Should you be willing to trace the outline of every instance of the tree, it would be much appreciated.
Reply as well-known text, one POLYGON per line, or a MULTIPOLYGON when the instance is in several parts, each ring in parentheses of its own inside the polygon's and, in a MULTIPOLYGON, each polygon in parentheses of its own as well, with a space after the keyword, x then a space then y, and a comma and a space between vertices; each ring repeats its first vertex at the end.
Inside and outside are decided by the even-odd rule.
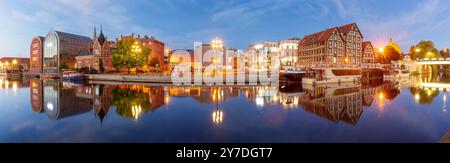
POLYGON ((69 68, 67 64, 65 62, 61 62, 59 68, 62 69, 68 69, 69 68))
POLYGON ((431 41, 421 41, 416 45, 415 46, 414 53, 416 57, 417 58, 421 58, 419 59, 426 58, 437 58, 441 57, 440 51, 436 49, 434 43, 431 41))
POLYGON ((154 69, 155 70, 160 71, 160 62, 158 58, 156 57, 151 57, 148 63, 148 65, 149 67, 154 69))
POLYGON ((440 53, 442 57, 450 57, 450 53, 448 48, 441 50, 440 53))
POLYGON ((413 46, 411 46, 409 51, 410 57, 411 59, 415 60, 417 57, 415 50, 416 50, 416 48, 413 44, 413 46))
POLYGON ((388 64, 392 62, 390 61, 397 61, 401 59, 402 57, 400 53, 393 47, 389 45, 385 47, 384 50, 383 54, 380 56, 379 57, 379 62, 381 63, 388 64))
POLYGON ((113 66, 118 69, 127 69, 128 73, 130 73, 132 68, 136 68, 141 67, 147 64, 149 53, 150 55, 150 50, 147 46, 142 46, 141 43, 132 38, 126 38, 128 39, 121 40, 117 42, 116 47, 112 52, 113 62, 113 66))

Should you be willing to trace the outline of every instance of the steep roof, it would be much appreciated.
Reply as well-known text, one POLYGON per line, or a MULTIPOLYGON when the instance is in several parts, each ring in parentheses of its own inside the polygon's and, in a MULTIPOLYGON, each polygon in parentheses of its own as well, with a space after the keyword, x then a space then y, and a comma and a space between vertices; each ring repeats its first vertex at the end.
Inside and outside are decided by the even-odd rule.
POLYGON ((357 29, 358 28, 358 30, 361 35, 362 36, 363 36, 361 32, 360 33, 359 29, 356 23, 353 23, 345 25, 338 27, 337 27, 340 33, 344 35, 344 36, 348 34, 355 25, 357 29))
POLYGON ((362 52, 364 53, 366 46, 371 46, 373 50, 373 46, 370 41, 364 41, 366 42, 362 42, 362 52))
POLYGON ((330 28, 320 32, 309 35, 306 35, 301 42, 301 44, 307 44, 319 42, 326 41, 333 33, 333 32, 338 29, 335 26, 334 28, 330 28))
POLYGON ((101 46, 103 46, 103 45, 106 41, 106 39, 102 31, 101 32, 97 39, 101 46))
POLYGON ((93 55, 92 51, 90 50, 81 50, 78 52, 78 56, 82 56, 93 55))

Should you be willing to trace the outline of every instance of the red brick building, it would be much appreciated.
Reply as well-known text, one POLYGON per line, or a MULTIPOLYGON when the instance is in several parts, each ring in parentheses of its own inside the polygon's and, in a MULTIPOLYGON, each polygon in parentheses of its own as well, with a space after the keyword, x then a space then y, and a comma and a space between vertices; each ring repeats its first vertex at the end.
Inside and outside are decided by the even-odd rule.
POLYGON ((98 37, 97 38, 96 30, 94 27, 93 42, 94 40, 93 45, 91 49, 85 50, 81 50, 76 58, 76 68, 78 69, 87 68, 92 70, 109 72, 114 70, 112 63, 111 47, 111 43, 104 35, 102 29, 98 37))
POLYGON ((41 36, 35 36, 32 40, 30 47, 30 67, 29 69, 31 73, 42 73, 42 59, 44 48, 44 43, 45 37, 41 36))

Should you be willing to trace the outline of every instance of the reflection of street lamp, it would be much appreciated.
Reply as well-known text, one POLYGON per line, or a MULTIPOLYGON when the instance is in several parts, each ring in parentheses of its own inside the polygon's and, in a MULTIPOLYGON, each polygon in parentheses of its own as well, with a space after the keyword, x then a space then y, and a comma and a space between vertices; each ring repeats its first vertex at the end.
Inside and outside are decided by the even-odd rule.
POLYGON ((223 117, 224 115, 223 111, 218 108, 217 109, 213 111, 212 116, 213 123, 218 125, 219 123, 220 125, 223 121, 223 117))

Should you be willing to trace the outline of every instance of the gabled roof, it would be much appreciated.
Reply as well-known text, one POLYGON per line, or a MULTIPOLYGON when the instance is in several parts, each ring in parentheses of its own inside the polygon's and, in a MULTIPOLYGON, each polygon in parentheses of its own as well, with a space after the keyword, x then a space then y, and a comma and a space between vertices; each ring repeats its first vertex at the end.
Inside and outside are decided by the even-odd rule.
POLYGON ((362 42, 362 46, 363 50, 365 47, 370 45, 370 47, 371 45, 373 49, 373 46, 370 41, 364 41, 366 42, 362 42))
POLYGON ((374 51, 373 46, 370 41, 366 41, 362 43, 362 51, 364 54, 366 46, 371 46, 374 51))
POLYGON ((358 27, 356 23, 352 23, 350 24, 349 24, 338 27, 339 32, 343 35, 346 36, 351 30, 354 26, 357 28, 361 36, 363 36, 358 27))
POLYGON ((330 28, 320 32, 309 35, 306 35, 301 42, 301 44, 307 44, 319 42, 326 41, 333 33, 333 32, 338 29, 335 26, 334 28, 330 28))
POLYGON ((90 50, 81 50, 78 52, 78 56, 82 56, 93 55, 92 51, 90 50))

